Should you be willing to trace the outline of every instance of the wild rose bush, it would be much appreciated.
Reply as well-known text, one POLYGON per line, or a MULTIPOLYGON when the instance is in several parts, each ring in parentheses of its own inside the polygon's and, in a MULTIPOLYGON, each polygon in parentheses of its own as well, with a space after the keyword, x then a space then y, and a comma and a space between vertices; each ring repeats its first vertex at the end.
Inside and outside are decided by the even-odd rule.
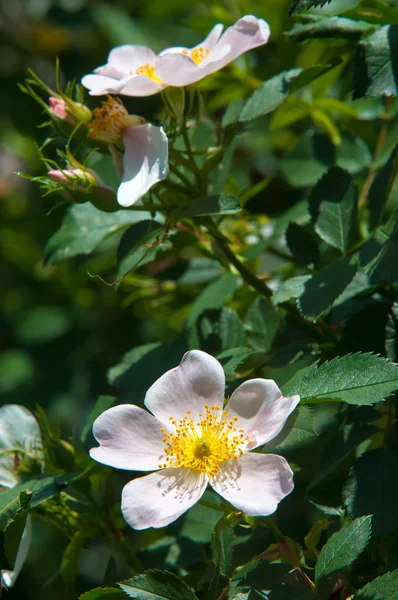
POLYGON ((40 107, 45 122, 39 122, 40 164, 20 171, 30 182, 24 193, 43 195, 38 222, 51 223, 45 246, 20 236, 5 261, 19 273, 22 255, 25 277, 33 278, 40 308, 25 315, 27 300, 19 301, 19 276, 5 286, 5 322, 14 319, 16 345, 0 363, 5 401, 0 409, 0 464, 1 584, 6 597, 72 599, 267 600, 394 600, 398 584, 397 421, 396 417, 398 308, 397 167, 398 128, 397 5, 379 0, 276 0, 263 7, 252 3, 167 7, 161 35, 144 33, 160 5, 153 3, 129 15, 120 7, 98 6, 92 13, 108 36, 109 48, 101 47, 102 62, 73 63, 71 81, 65 79, 63 55, 55 64, 53 80, 34 68, 20 87, 30 105, 40 107), (31 367, 30 356, 39 358, 41 376, 31 367))

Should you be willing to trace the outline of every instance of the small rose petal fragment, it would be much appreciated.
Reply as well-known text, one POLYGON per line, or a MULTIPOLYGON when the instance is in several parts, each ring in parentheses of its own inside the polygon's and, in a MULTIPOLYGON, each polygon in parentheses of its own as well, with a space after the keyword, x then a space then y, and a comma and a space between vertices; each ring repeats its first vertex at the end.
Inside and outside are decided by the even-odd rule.
POLYGON ((281 456, 269 454, 245 453, 237 460, 231 460, 221 464, 219 474, 209 481, 215 491, 240 510, 251 516, 265 516, 274 513, 280 501, 293 490, 293 474, 286 460, 281 456))
POLYGON ((164 460, 164 445, 162 441, 161 424, 148 412, 134 405, 121 405, 111 408, 100 415, 95 421, 93 427, 93 435, 101 446, 90 449, 90 457, 104 464, 121 469, 144 471, 155 470, 159 468, 159 462, 164 460))
POLYGON ((227 412, 231 417, 235 416, 239 418, 238 425, 243 428, 245 433, 251 440, 248 447, 252 449, 260 445, 267 443, 280 433, 288 417, 296 407, 300 400, 299 396, 284 397, 279 388, 273 380, 253 379, 242 384, 234 391, 226 407, 227 412))
POLYGON ((170 424, 169 419, 171 415, 177 422, 186 415, 187 410, 191 411, 191 415, 195 420, 200 412, 204 413, 204 405, 222 407, 224 394, 225 378, 223 368, 217 360, 206 353, 199 350, 186 352, 179 366, 167 372, 156 381, 148 391, 145 398, 145 405, 156 417, 166 425, 170 424))
POLYGON ((123 179, 117 193, 118 203, 125 207, 131 206, 145 194, 153 185, 167 177, 168 171, 168 139, 162 127, 157 127, 148 123, 137 126, 129 126, 123 130, 122 135, 125 148, 123 160, 123 179))
POLYGON ((122 494, 122 512, 125 519, 130 526, 136 529, 144 529, 150 527, 158 528, 163 527, 174 521, 200 499, 206 488, 209 479, 202 474, 197 474, 189 469, 169 468, 156 473, 133 480, 124 487, 122 494))

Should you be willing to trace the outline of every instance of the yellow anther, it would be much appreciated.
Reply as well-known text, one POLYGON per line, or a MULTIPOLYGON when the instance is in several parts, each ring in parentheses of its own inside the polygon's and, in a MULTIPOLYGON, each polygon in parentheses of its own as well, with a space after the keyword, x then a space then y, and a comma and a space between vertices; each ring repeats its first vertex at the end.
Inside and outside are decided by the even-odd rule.
POLYGON ((201 46, 192 50, 189 54, 196 64, 199 64, 209 55, 210 51, 209 49, 206 49, 201 46))
POLYGON ((220 407, 204 405, 205 415, 198 413, 199 421, 194 421, 189 410, 178 423, 173 417, 169 418, 175 428, 175 433, 164 433, 165 448, 163 453, 167 456, 166 460, 169 467, 178 467, 189 468, 200 473, 205 473, 212 477, 219 471, 219 464, 225 461, 238 458, 242 454, 248 438, 243 435, 243 430, 239 433, 234 433, 237 431, 234 425, 238 418, 234 416, 231 420, 226 411, 219 412, 220 407))
POLYGON ((93 119, 88 125, 89 130, 88 137, 110 143, 116 142, 120 137, 124 129, 130 125, 144 123, 146 119, 130 116, 120 100, 120 99, 108 96, 106 100, 102 102, 101 106, 93 110, 93 119))
POLYGON ((145 63, 147 64, 141 66, 136 69, 136 74, 139 75, 143 75, 158 83, 163 84, 162 80, 158 78, 155 72, 154 66, 149 63, 145 63))

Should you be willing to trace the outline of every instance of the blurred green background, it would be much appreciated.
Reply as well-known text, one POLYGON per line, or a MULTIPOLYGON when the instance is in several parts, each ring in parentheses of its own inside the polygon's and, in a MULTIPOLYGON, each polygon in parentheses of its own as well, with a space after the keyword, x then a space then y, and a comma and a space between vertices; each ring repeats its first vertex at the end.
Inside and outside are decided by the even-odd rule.
MULTIPOLYGON (((147 44, 157 51, 171 45, 195 45, 218 21, 230 26, 242 15, 251 13, 268 20, 273 35, 268 45, 241 59, 251 61, 256 76, 261 80, 297 65, 297 56, 303 65, 310 66, 312 61, 294 40, 285 38, 282 32, 290 27, 287 0, 196 2, 185 0, 115 0, 109 3, 87 0, 0 0, 0 281, 0 319, 1 335, 0 358, 0 403, 18 403, 34 409, 37 403, 45 408, 51 423, 59 423, 66 438, 81 429, 98 395, 113 392, 105 374, 131 347, 155 341, 172 339, 181 327, 182 317, 172 309, 195 298, 195 290, 187 290, 185 298, 177 298, 142 280, 137 281, 134 289, 117 291, 91 278, 88 273, 100 273, 104 276, 114 273, 117 238, 107 239, 91 257, 79 257, 53 267, 43 267, 43 250, 48 239, 58 229, 64 214, 64 207, 53 211, 54 197, 41 198, 39 186, 17 176, 16 172, 40 175, 45 171, 37 150, 49 133, 45 128, 38 128, 43 119, 40 107, 17 88, 31 68, 49 85, 55 87, 55 59, 60 57, 62 82, 78 79, 105 62, 108 52, 114 46, 128 43, 147 44)), ((36 523, 36 541, 23 576, 6 596, 12 599, 63 598, 59 566, 66 539, 45 525, 36 523), (38 584, 44 580, 46 584, 43 590, 38 584)), ((202 87, 208 91, 209 106, 217 118, 221 117, 227 104, 250 93, 246 86, 228 82, 228 76, 221 73, 204 82, 202 87)), ((82 590, 102 584, 108 554, 97 546, 95 552, 84 550, 80 576, 82 590)), ((284 142, 283 133, 264 136, 260 139, 253 136, 251 152, 261 154, 262 176, 272 173, 275 147, 282 149, 284 142)), ((161 100, 156 96, 148 99, 125 99, 129 111, 155 119, 161 100)), ((277 181, 284 192, 273 196, 280 198, 284 207, 301 197, 302 190, 277 181)), ((352 0, 334 0, 323 12, 335 13, 354 4, 352 0)), ((256 200, 258 208, 265 199, 260 195, 256 200)), ((96 106, 99 100, 91 98, 88 105, 96 106)))

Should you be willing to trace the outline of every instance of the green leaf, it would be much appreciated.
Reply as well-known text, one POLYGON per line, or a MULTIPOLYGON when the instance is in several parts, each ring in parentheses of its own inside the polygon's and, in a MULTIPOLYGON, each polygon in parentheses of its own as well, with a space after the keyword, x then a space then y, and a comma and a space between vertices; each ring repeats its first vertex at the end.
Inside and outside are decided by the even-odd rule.
MULTIPOLYGON (((4 529, 16 513, 21 507, 21 503, 20 496, 21 492, 32 493, 32 497, 30 507, 34 508, 56 495, 64 488, 68 480, 74 477, 74 473, 67 476, 55 477, 44 474, 24 479, 14 487, 6 490, 0 493, 0 530, 4 529)), ((26 499, 26 496, 21 497, 26 499)))
POLYGON ((78 567, 81 550, 82 550, 85 537, 81 531, 76 531, 66 548, 63 554, 61 564, 61 574, 64 582, 65 588, 70 594, 73 594, 75 581, 78 567))
POLYGON ((316 266, 319 260, 320 256, 318 245, 312 234, 303 227, 295 223, 290 223, 286 233, 286 243, 291 253, 296 261, 305 266, 316 266))
POLYGON ((357 519, 333 535, 322 548, 317 561, 315 569, 315 579, 317 582, 327 576, 338 572, 351 565, 357 558, 364 549, 368 543, 371 531, 371 523, 372 517, 369 515, 357 519))
POLYGON ((117 584, 131 598, 138 600, 197 600, 197 597, 188 585, 181 579, 172 573, 166 571, 152 570, 117 584))
POLYGON ((398 463, 398 449, 394 446, 367 451, 355 462, 349 476, 344 495, 349 514, 354 518, 371 512, 373 516, 372 528, 375 538, 384 538, 398 527, 398 506, 397 502, 398 488, 398 483, 396 475, 396 467, 398 463))
POLYGON ((241 322, 237 313, 233 309, 222 307, 219 322, 219 333, 222 349, 227 349, 239 347, 245 345, 245 335, 242 323, 241 322))
POLYGON ((283 103, 289 94, 292 83, 298 76, 303 69, 295 68, 281 73, 264 82, 260 88, 253 93, 244 106, 238 119, 243 123, 268 114, 273 111, 283 103))
POLYGON ((383 358, 367 353, 358 353, 335 358, 318 366, 314 365, 305 371, 303 378, 298 383, 296 376, 284 386, 284 395, 300 394, 301 402, 308 403, 335 401, 340 401, 358 405, 368 405, 376 403, 387 397, 398 388, 398 366, 383 358))
POLYGON ((354 600, 398 600, 398 569, 390 573, 387 573, 373 580, 364 587, 354 596, 354 600))
POLYGON ((269 126, 271 131, 274 131, 278 129, 287 127, 298 121, 308 117, 311 115, 311 104, 299 98, 298 98, 292 96, 287 98, 285 102, 276 110, 271 119, 269 126))
POLYGON ((392 306, 389 313, 387 322, 386 326, 385 339, 385 343, 386 355, 388 359, 397 362, 398 360, 398 302, 395 302, 392 306))
POLYGON ((398 228, 397 213, 393 213, 388 222, 377 230, 372 238, 366 242, 359 252, 359 260, 365 273, 368 275, 372 283, 378 283, 382 281, 391 281, 393 282, 398 280, 398 228))
POLYGON ((273 342, 278 331, 279 323, 279 313, 270 302, 262 298, 257 298, 248 309, 245 320, 245 326, 249 344, 256 350, 260 352, 270 352, 273 342))
POLYGON ((368 195, 368 203, 370 215, 370 226, 373 230, 380 223, 385 206, 388 200, 395 175, 394 165, 397 154, 397 150, 395 148, 385 165, 381 168, 373 182, 368 195))
POLYGON ((165 237, 165 230, 163 226, 155 221, 151 220, 143 220, 134 224, 124 232, 119 244, 117 252, 117 257, 119 265, 117 275, 118 278, 122 277, 132 270, 140 267, 153 260, 159 251, 168 247, 169 243, 165 237))
POLYGON ((321 7, 326 4, 331 2, 331 0, 290 0, 289 16, 296 14, 314 7, 321 7))
POLYGON ((183 355, 188 349, 185 340, 181 339, 177 339, 172 341, 163 343, 160 342, 142 345, 134 348, 125 354, 121 362, 108 371, 108 380, 111 385, 115 385, 123 392, 125 401, 138 405, 142 404, 146 393, 150 386, 166 371, 177 366, 181 360, 183 355))
POLYGON ((341 15, 350 19, 364 20, 370 23, 381 25, 398 24, 398 10, 395 8, 385 3, 384 0, 359 0, 354 6, 341 13, 341 15))
POLYGON ((324 175, 331 166, 336 165, 352 174, 358 173, 364 168, 368 167, 372 157, 368 146, 360 137, 343 135, 340 146, 336 148, 327 135, 305 132, 298 140, 295 146, 287 152, 280 162, 281 170, 288 183, 294 187, 311 187, 317 184, 318 180, 324 175))
POLYGON ((230 375, 234 374, 238 366, 246 360, 250 356, 254 354, 253 350, 243 347, 228 349, 217 355, 217 360, 222 364, 224 371, 226 375, 230 375))
POLYGON ((305 282, 303 291, 298 301, 298 305, 303 315, 308 318, 315 321, 318 317, 327 312, 346 289, 353 279, 356 273, 357 269, 356 265, 350 263, 352 259, 346 258, 345 259, 337 260, 320 269, 309 279, 305 282))
MULTIPOLYGON (((232 589, 245 590, 249 589, 253 591, 260 592, 260 590, 265 590, 274 589, 276 582, 281 581, 287 574, 291 568, 289 565, 280 563, 268 563, 263 559, 255 558, 240 566, 235 569, 231 582, 232 589)), ((248 600, 253 600, 251 595, 248 600)), ((257 596, 253 597, 257 600, 257 596)))
POLYGON ((363 21, 355 21, 348 18, 333 16, 324 17, 319 15, 312 15, 310 22, 300 23, 295 23, 292 29, 285 34, 292 37, 298 41, 302 41, 311 38, 343 38, 353 40, 359 39, 363 33, 370 30, 373 26, 363 21))
POLYGON ((313 427, 313 415, 311 409, 305 406, 301 406, 289 416, 283 429, 275 438, 263 448, 270 453, 273 449, 284 451, 300 448, 312 443, 318 436, 313 427))
POLYGON ((5 531, 16 518, 19 513, 27 510, 31 502, 32 497, 32 493, 30 492, 21 491, 18 495, 12 495, 8 502, 3 499, 3 491, 0 496, 0 531, 5 531))
POLYGON ((297 298, 303 294, 305 290, 305 286, 307 282, 311 279, 311 275, 305 275, 301 276, 293 277, 287 280, 280 283, 276 289, 273 294, 272 299, 273 304, 277 305, 290 300, 297 298))
POLYGON ((357 217, 357 198, 356 189, 351 174, 338 167, 332 167, 320 180, 312 191, 309 203, 311 217, 316 231, 324 241, 343 252, 347 251, 355 233, 357 217))
MULTIPOLYGON (((222 306, 227 298, 233 294, 237 286, 237 277, 229 273, 224 275, 217 280, 206 287, 199 295, 192 305, 191 309, 187 318, 186 323, 188 329, 192 328, 198 318, 205 310, 218 308, 222 306)), ((193 345, 197 347, 196 337, 193 345)))
POLYGON ((89 254, 109 235, 129 225, 147 217, 147 212, 141 212, 122 210, 112 213, 106 213, 97 209, 90 203, 73 205, 67 212, 61 227, 49 240, 45 249, 45 265, 53 265, 79 254, 89 254))
POLYGON ((326 479, 344 463, 350 455, 354 458, 354 453, 360 444, 369 438, 379 430, 371 424, 362 424, 358 422, 341 429, 337 429, 333 431, 324 448, 318 470, 307 489, 310 490, 317 486, 326 479))
POLYGON ((234 531, 230 524, 226 519, 226 517, 222 517, 215 526, 214 535, 212 542, 212 547, 213 561, 217 570, 218 570, 221 575, 227 576, 231 568, 233 549, 234 535, 234 531))
POLYGON ((80 435, 80 440, 82 444, 86 444, 90 436, 93 424, 97 417, 112 406, 113 406, 116 401, 116 398, 112 396, 100 396, 97 400, 93 408, 89 414, 80 435))
POLYGON ((126 598, 126 597, 123 591, 115 588, 108 587, 106 588, 96 588, 87 592, 80 596, 79 595, 79 600, 122 600, 126 598))
MULTIPOLYGON (((220 513, 214 509, 197 503, 187 512, 185 518, 182 520, 181 527, 178 531, 178 535, 184 538, 188 538, 192 541, 197 543, 204 544, 210 543, 212 537, 214 532, 214 528, 219 519, 220 513)), ((204 499, 209 500, 212 504, 216 504, 222 501, 220 497, 209 491, 205 492, 204 499)))
POLYGON ((392 96, 397 95, 398 91, 398 67, 396 63, 396 58, 398 51, 398 25, 388 25, 380 28, 367 38, 360 42, 359 49, 356 56, 356 60, 354 72, 354 98, 367 97, 392 96))
POLYGON ((219 215, 236 214, 241 211, 241 207, 237 199, 232 196, 222 194, 218 195, 204 196, 194 199, 189 207, 184 212, 181 216, 184 218, 191 218, 212 215, 219 215))
POLYGON ((11 570, 15 570, 17 556, 25 530, 26 530, 25 537, 25 544, 28 544, 29 537, 31 536, 31 522, 27 521, 28 517, 28 509, 30 505, 32 494, 30 493, 21 492, 18 499, 19 503, 19 508, 15 514, 9 513, 9 518, 8 522, 4 523, 4 518, 0 514, 0 518, 3 523, 1 524, 0 543, 0 569, 5 567, 11 570), (4 550, 4 556, 2 556, 2 550, 4 550))

